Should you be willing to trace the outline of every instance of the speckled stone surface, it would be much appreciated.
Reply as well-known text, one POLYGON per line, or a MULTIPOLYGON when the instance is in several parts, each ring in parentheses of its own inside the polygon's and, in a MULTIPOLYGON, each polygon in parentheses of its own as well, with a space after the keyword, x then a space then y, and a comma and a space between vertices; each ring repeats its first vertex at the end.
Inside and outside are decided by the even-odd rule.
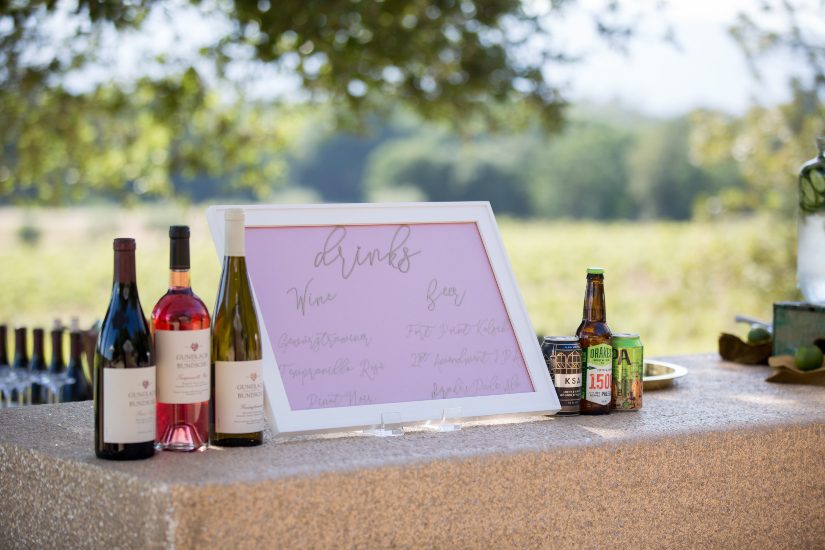
POLYGON ((329 436, 273 441, 254 449, 213 449, 196 454, 163 453, 148 461, 121 463, 97 460, 93 455, 91 403, 0 410, 0 548, 176 548, 457 547, 588 548, 611 547, 753 547, 808 548, 825 547, 825 388, 765 383, 771 369, 723 363, 715 354, 671 358, 690 370, 672 389, 646 393, 644 411, 598 417, 534 418, 480 422, 453 433, 412 432, 400 437, 329 436))

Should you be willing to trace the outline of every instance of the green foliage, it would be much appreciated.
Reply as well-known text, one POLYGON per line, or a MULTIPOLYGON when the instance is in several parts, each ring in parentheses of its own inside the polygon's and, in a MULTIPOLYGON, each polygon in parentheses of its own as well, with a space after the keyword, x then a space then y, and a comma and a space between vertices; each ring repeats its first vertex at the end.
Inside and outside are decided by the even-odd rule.
MULTIPOLYGON (((462 136, 443 136, 434 148, 411 135, 407 147, 427 152, 431 159, 415 158, 375 136, 369 141, 342 134, 310 164, 293 163, 293 181, 333 201, 402 194, 457 198, 488 198, 503 211, 518 215, 583 216, 604 219, 641 216, 686 219, 700 203, 702 212, 792 209, 787 177, 808 154, 810 137, 822 130, 825 57, 821 33, 811 31, 821 14, 801 3, 771 0, 759 4, 766 18, 742 16, 731 31, 752 61, 779 48, 799 53, 809 73, 799 75, 794 103, 779 109, 755 109, 739 120, 713 113, 698 113, 691 119, 689 155, 678 123, 647 133, 610 122, 605 127, 579 128, 558 142, 545 143, 533 136, 480 137, 487 129, 559 130, 566 106, 552 69, 574 60, 552 31, 563 23, 569 1, 525 2, 518 0, 397 0, 390 2, 157 1, 37 1, 0 3, 0 202, 58 204, 104 200, 125 202, 172 197, 197 201, 215 195, 257 200, 282 189, 287 179, 286 145, 294 140, 303 108, 267 105, 248 99, 259 74, 296 79, 308 106, 331 105, 334 122, 369 129, 371 112, 384 115, 406 109, 429 121, 445 122, 462 136), (94 72, 114 69, 108 47, 155 30, 146 22, 183 14, 208 21, 215 31, 198 53, 165 52, 141 57, 139 75, 77 86, 94 72), (375 147, 403 162, 396 168, 370 154, 375 147), (362 186, 365 171, 372 174, 367 191, 362 186)), ((620 47, 633 35, 633 3, 601 0, 589 7, 595 29, 613 46, 620 47)))
MULTIPOLYGON (((735 330, 733 315, 740 313, 770 320, 772 301, 799 298, 794 286, 794 222, 763 218, 701 223, 646 222, 599 224, 588 222, 548 222, 499 220, 505 244, 535 329, 542 334, 572 334, 580 320, 586 266, 599 264, 605 266, 608 322, 613 330, 640 331, 649 356, 714 350, 720 330, 735 330)), ((141 299, 146 312, 167 287, 168 243, 165 224, 175 217, 173 211, 163 212, 164 226, 150 206, 132 210, 91 208, 39 211, 38 218, 52 221, 44 227, 41 243, 36 249, 25 246, 13 235, 26 215, 19 209, 4 209, 0 218, 0 264, 7 266, 38 266, 24 274, 14 269, 0 269, 0 286, 4 289, 0 307, 0 322, 45 326, 55 317, 78 315, 85 326, 104 315, 112 279, 112 237, 128 235, 137 239, 137 270, 141 299), (114 215, 119 225, 101 231, 97 220, 114 215)), ((195 291, 210 305, 216 295, 220 266, 201 210, 179 210, 175 223, 188 223, 192 228, 192 276, 195 291)))
POLYGON ((639 215, 644 218, 687 220, 693 216, 698 203, 733 189, 740 189, 743 185, 742 179, 732 162, 700 164, 692 154, 690 147, 691 124, 689 118, 678 118, 659 123, 642 132, 630 157, 630 176, 632 191, 640 207, 639 215))
POLYGON ((729 188, 719 195, 726 210, 736 212, 771 211, 791 215, 795 212, 798 202, 797 176, 801 163, 816 156, 815 136, 825 135, 825 105, 819 102, 815 93, 796 87, 793 101, 773 108, 753 107, 743 117, 734 117, 717 112, 697 111, 692 116, 691 147, 699 161, 704 165, 735 164, 743 181, 742 185, 729 188))
POLYGON ((532 175, 530 186, 535 215, 552 218, 621 219, 636 218, 637 203, 628 191, 629 174, 627 168, 627 156, 632 147, 633 137, 629 130, 585 119, 573 123, 563 136, 551 139, 546 147, 540 147, 534 156, 537 169, 532 175))
POLYGON ((257 196, 266 196, 272 187, 283 183, 285 174, 284 148, 293 124, 290 116, 259 104, 249 103, 224 104, 208 91, 194 70, 189 70, 179 78, 167 78, 161 82, 141 79, 130 92, 111 85, 101 86, 88 95, 74 95, 62 90, 40 90, 31 98, 0 91, 0 111, 8 114, 9 125, 0 125, 0 166, 0 193, 17 201, 34 199, 43 204, 64 204, 95 196, 127 202, 140 195, 147 198, 172 196, 172 177, 193 178, 201 174, 221 176, 235 188, 248 189, 257 196))
POLYGON ((374 197, 387 189, 418 189, 427 200, 439 201, 489 200, 496 211, 522 216, 532 214, 525 176, 526 156, 532 143, 523 136, 500 136, 463 140, 451 134, 423 129, 421 133, 388 141, 370 154, 365 173, 366 198, 374 197))
POLYGON ((739 44, 750 64, 752 71, 759 77, 760 71, 758 60, 778 51, 792 52, 801 62, 802 74, 797 73, 793 80, 804 82, 807 89, 817 94, 825 93, 825 35, 822 30, 822 10, 824 6, 821 1, 804 2, 788 0, 762 0, 759 4, 759 13, 740 13, 735 22, 729 29, 730 34, 739 44))
POLYGON ((514 134, 486 134, 464 139, 450 132, 427 125, 409 128, 397 138, 390 137, 372 149, 366 162, 364 198, 371 200, 385 195, 388 190, 419 190, 425 199, 436 201, 471 200, 490 200, 497 212, 521 217, 576 218, 603 220, 647 218, 688 220, 701 206, 700 214, 719 215, 718 196, 745 186, 736 166, 732 161, 700 163, 695 160, 690 147, 691 125, 689 119, 655 120, 629 115, 607 117, 578 112, 561 134, 550 136, 537 132, 514 134))
MULTIPOLYGON (((268 0, 222 2, 137 0, 59 2, 38 0, 29 2, 0 2, 0 188, 0 198, 54 205, 74 203, 93 196, 120 201, 171 196, 176 190, 182 198, 196 198, 195 184, 215 187, 218 179, 240 196, 264 197, 283 182, 286 110, 268 108, 247 99, 259 74, 296 79, 309 104, 332 104, 337 122, 363 127, 368 113, 387 113, 402 106, 428 119, 446 121, 458 128, 525 126, 538 120, 546 130, 560 127, 565 103, 547 68, 572 60, 550 40, 548 24, 561 21, 567 2, 553 2, 541 11, 538 4, 522 5, 521 0, 395 0, 391 2, 275 2, 268 0), (139 73, 133 77, 109 79, 98 85, 86 82, 93 73, 117 68, 108 50, 129 39, 157 31, 145 22, 175 19, 177 14, 207 22, 215 33, 196 54, 167 51, 155 54, 139 51, 139 73)), ((623 42, 631 28, 613 0, 603 0, 605 10, 594 10, 594 27, 614 44, 623 42)), ((346 199, 355 195, 357 169, 344 190, 321 189, 323 197, 346 199)))
POLYGON ((699 161, 706 164, 735 163, 744 183, 719 194, 719 207, 735 212, 772 211, 792 216, 798 204, 797 175, 802 162, 815 156, 815 136, 825 135, 825 105, 822 100, 825 89, 825 36, 822 32, 822 4, 781 0, 766 0, 760 3, 760 13, 742 14, 730 28, 731 35, 740 44, 755 74, 759 75, 759 59, 778 51, 792 51, 802 63, 791 81, 792 101, 776 107, 754 106, 743 117, 733 117, 718 112, 700 111, 692 115, 692 149, 699 161))
POLYGON ((405 132, 403 128, 396 124, 371 124, 363 134, 355 134, 348 132, 334 133, 318 131, 318 123, 304 126, 310 135, 304 140, 300 140, 300 149, 290 167, 289 180, 298 186, 315 190, 323 200, 334 202, 358 202, 364 199, 363 183, 365 166, 370 152, 383 142, 405 132))
POLYGON ((328 95, 336 102, 343 102, 354 112, 388 108, 387 98, 399 100, 429 118, 462 120, 469 112, 492 118, 492 107, 503 102, 517 102, 534 105, 550 124, 558 123, 561 105, 557 89, 542 75, 541 67, 551 54, 543 51, 529 59, 514 60, 514 50, 521 42, 511 37, 506 26, 518 26, 524 35, 543 32, 539 19, 523 12, 520 0, 487 0, 483 2, 400 0, 391 2, 325 2, 322 7, 302 2, 235 2, 227 5, 227 17, 236 24, 230 33, 222 37, 210 51, 220 68, 232 62, 238 44, 248 46, 254 53, 254 58, 263 62, 278 62, 290 58, 303 87, 316 94, 328 95))

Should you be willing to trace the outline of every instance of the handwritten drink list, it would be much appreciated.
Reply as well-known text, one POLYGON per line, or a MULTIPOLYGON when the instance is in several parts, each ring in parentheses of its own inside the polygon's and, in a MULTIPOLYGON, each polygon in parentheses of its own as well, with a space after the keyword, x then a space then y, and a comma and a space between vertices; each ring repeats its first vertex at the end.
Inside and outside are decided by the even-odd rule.
POLYGON ((245 234, 249 275, 261 306, 261 313, 292 411, 300 410, 532 392, 533 386, 475 223, 421 224, 403 225, 280 227, 248 227, 245 234))

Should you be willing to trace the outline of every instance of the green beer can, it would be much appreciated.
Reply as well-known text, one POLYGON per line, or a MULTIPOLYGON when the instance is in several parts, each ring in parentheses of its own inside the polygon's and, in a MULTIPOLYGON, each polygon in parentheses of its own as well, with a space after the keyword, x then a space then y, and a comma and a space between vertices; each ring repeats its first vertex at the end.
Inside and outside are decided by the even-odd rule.
POLYGON ((611 410, 620 411, 634 411, 642 408, 644 359, 643 346, 639 334, 631 333, 614 333, 611 340, 613 357, 612 362, 612 377, 611 410))

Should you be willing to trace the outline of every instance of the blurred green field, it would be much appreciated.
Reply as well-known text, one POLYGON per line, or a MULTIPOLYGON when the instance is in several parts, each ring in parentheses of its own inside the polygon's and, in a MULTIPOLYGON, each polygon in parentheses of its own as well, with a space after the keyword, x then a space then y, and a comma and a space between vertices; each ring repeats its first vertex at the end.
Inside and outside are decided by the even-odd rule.
MULTIPOLYGON (((649 356, 715 350, 719 330, 737 330, 744 335, 744 327, 735 328, 732 318, 737 312, 770 320, 773 301, 800 298, 795 288, 795 223, 760 217, 723 222, 627 222, 610 224, 500 220, 503 237, 535 329, 539 334, 572 334, 581 319, 585 267, 596 264, 605 268, 608 323, 614 331, 640 331, 649 356)), ((192 225, 192 285, 210 308, 214 301, 220 267, 208 232, 202 207, 146 206, 135 209, 109 207, 62 209, 0 209, 0 323, 50 326, 52 319, 79 316, 84 327, 104 315, 113 277, 111 239, 122 235, 137 238, 138 284, 146 314, 166 288, 168 259, 167 225, 185 223, 192 225)))

